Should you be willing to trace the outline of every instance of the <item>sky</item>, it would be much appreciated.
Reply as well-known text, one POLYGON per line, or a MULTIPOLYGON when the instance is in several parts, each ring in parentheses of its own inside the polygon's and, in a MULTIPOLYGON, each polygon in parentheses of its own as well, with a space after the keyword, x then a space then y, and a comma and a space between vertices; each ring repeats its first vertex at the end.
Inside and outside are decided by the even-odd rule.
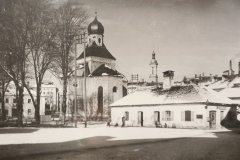
MULTIPOLYGON (((170 70, 175 71, 175 79, 180 80, 185 76, 192 77, 196 74, 216 74, 221 75, 223 71, 229 69, 229 60, 240 53, 240 0, 75 0, 85 8, 89 15, 89 23, 94 19, 94 12, 97 11, 98 19, 103 25, 105 29, 104 38, 104 42, 107 48, 117 60, 117 69, 129 79, 131 74, 139 74, 139 79, 143 79, 148 80, 151 70, 149 64, 151 59, 151 55, 154 49, 156 54, 156 58, 159 64, 158 69, 158 74, 161 80, 163 71, 170 70)), ((236 72, 237 70, 238 57, 232 60, 236 72)))

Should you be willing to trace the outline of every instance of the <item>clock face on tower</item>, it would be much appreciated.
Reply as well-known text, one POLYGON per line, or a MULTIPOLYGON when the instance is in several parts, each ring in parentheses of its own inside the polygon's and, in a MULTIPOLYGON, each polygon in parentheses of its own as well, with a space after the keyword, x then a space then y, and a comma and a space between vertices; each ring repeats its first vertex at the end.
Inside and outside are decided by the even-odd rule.
POLYGON ((98 25, 95 24, 91 26, 91 29, 94 30, 98 30, 98 25))

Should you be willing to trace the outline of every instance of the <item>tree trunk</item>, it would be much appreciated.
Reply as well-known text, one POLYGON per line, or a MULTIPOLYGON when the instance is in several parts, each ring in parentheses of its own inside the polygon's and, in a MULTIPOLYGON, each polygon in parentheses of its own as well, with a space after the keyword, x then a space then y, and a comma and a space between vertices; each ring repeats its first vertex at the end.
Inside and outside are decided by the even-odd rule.
POLYGON ((18 86, 18 93, 19 91, 18 100, 17 108, 18 112, 18 123, 21 127, 23 123, 23 104, 24 96, 23 91, 24 93, 24 89, 21 85, 19 88, 18 86))
POLYGON ((6 116, 5 103, 5 93, 7 89, 8 85, 8 83, 6 87, 5 85, 5 82, 3 82, 2 87, 2 91, 1 96, 2 94, 1 99, 1 103, 2 115, 2 119, 0 120, 5 121, 6 120, 6 116))
POLYGON ((5 106, 4 95, 2 92, 1 102, 2 116, 2 121, 5 121, 6 119, 6 115, 5 106))
POLYGON ((67 96, 67 76, 64 76, 63 81, 63 97, 62 108, 64 123, 65 121, 66 110, 67 96))
POLYGON ((35 115, 36 123, 39 124, 40 124, 40 105, 41 91, 41 86, 37 85, 37 98, 36 96, 37 100, 36 98, 36 104, 34 105, 35 107, 35 115))

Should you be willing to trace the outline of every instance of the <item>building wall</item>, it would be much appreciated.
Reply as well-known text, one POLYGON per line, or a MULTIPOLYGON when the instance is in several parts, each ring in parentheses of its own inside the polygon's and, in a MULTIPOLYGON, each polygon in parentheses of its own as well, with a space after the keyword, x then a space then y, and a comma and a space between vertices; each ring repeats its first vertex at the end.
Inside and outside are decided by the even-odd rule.
POLYGON ((223 117, 225 117, 230 108, 228 107, 209 106, 198 104, 194 104, 188 105, 190 104, 186 105, 170 105, 152 106, 122 107, 111 107, 111 113, 112 123, 114 126, 117 122, 119 124, 117 125, 122 125, 122 117, 126 118, 125 113, 126 111, 129 112, 129 120, 126 120, 125 122, 127 126, 140 126, 139 122, 138 121, 138 112, 141 111, 143 112, 143 126, 155 126, 154 114, 155 110, 160 112, 160 122, 164 127, 165 123, 168 127, 185 128, 209 128, 209 111, 216 111, 216 128, 221 128, 220 121, 221 123, 221 110, 223 113, 223 117), (184 114, 186 110, 191 111, 191 121, 185 121, 183 114, 184 114), (172 111, 172 120, 167 121, 166 119, 166 115, 164 116, 165 111, 172 111), (197 118, 197 115, 202 115, 202 118, 197 118))
MULTIPOLYGON (((88 116, 93 117, 100 116, 102 115, 97 115, 98 105, 98 88, 101 87, 103 88, 103 117, 109 117, 110 113, 110 110, 109 105, 115 101, 123 97, 123 86, 127 87, 126 86, 126 83, 123 82, 123 78, 122 77, 108 76, 101 76, 97 77, 87 77, 87 81, 86 79, 87 85, 87 100, 88 116), (113 89, 116 86, 117 90, 114 94, 113 89)), ((83 78, 79 76, 77 80, 78 84, 77 90, 77 94, 83 101, 83 78)), ((74 79, 72 79, 69 84, 70 85, 69 89, 71 94, 70 98, 74 99, 74 89, 73 85, 74 79)), ((82 108, 79 105, 83 105, 78 103, 78 108, 82 108)), ((83 116, 83 114, 80 110, 79 114, 83 116)))
MULTIPOLYGON (((31 97, 28 95, 24 95, 23 112, 23 118, 27 119, 28 118, 34 118, 35 116, 35 110, 31 97)), ((5 95, 5 108, 7 111, 7 117, 13 117, 17 116, 13 114, 14 110, 17 112, 16 110, 17 110, 16 102, 14 102, 15 96, 16 95, 5 95), (8 98, 8 102, 7 104, 7 100, 8 98)), ((41 97, 40 110, 40 115, 45 115, 45 98, 43 97, 41 97)), ((1 103, 0 106, 1 108, 1 103)))

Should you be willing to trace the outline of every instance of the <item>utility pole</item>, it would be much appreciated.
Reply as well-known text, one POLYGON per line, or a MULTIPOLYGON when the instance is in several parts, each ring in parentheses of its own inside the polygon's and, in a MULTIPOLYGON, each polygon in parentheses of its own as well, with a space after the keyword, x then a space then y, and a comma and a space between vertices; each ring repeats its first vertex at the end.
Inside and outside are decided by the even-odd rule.
POLYGON ((75 128, 77 128, 77 59, 76 61, 77 57, 77 51, 78 37, 77 38, 75 44, 75 53, 74 57, 75 61, 74 60, 75 64, 75 69, 74 74, 75 72, 74 85, 75 90, 74 95, 74 101, 75 99, 74 104, 75 104, 74 107, 74 116, 75 128))
POLYGON ((86 43, 85 41, 86 37, 85 37, 86 35, 85 30, 82 35, 82 41, 84 49, 84 103, 85 117, 85 128, 87 128, 87 100, 86 91, 87 93, 86 86, 86 52, 85 47, 86 49, 85 43, 86 43))
POLYGON ((84 86, 84 91, 82 92, 84 92, 83 97, 84 105, 85 119, 84 124, 86 129, 87 125, 87 99, 86 92, 87 94, 86 83, 86 48, 85 50, 86 46, 85 44, 86 42, 86 36, 87 34, 84 30, 82 34, 80 34, 80 44, 83 44, 84 62, 84 83, 83 88, 84 86))

